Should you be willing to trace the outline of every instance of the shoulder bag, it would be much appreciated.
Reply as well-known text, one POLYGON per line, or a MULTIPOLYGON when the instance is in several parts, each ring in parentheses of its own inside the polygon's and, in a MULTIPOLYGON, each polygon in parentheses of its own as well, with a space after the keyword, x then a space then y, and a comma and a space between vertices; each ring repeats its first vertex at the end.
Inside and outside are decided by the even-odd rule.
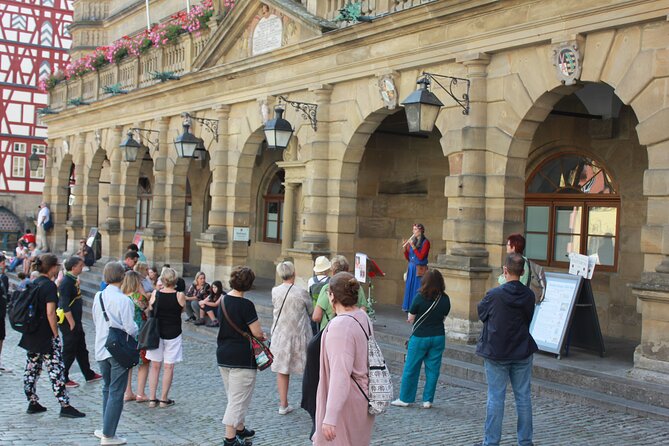
POLYGON ((157 316, 159 296, 158 295, 159 292, 156 292, 156 297, 154 301, 154 307, 139 333, 138 338, 138 348, 141 350, 153 350, 158 348, 160 340, 159 324, 157 316))
POLYGON ((125 368, 129 369, 135 366, 139 363, 140 359, 138 347, 135 338, 120 328, 112 327, 105 309, 102 297, 102 292, 98 292, 99 299, 104 318, 109 326, 109 331, 105 347, 116 361, 125 368))
MULTIPOLYGON (((435 308, 439 301, 441 297, 441 293, 438 298, 433 301, 433 302, 426 312, 421 315, 417 321, 413 324, 411 337, 419 327, 426 319, 428 314, 435 308)), ((408 348, 408 344, 409 340, 405 341, 405 348, 408 348)))
POLYGON ((231 327, 243 337, 249 340, 255 359, 258 370, 264 370, 270 367, 273 361, 273 355, 267 345, 253 335, 239 329, 237 325, 232 321, 227 312, 225 305, 225 296, 223 296, 221 305, 223 314, 226 320, 231 327))

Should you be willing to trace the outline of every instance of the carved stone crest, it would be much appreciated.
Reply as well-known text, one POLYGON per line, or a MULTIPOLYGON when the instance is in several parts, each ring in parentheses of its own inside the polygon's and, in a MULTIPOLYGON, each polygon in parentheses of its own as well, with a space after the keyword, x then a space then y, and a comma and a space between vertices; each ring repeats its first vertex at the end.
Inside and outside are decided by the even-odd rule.
POLYGON ((556 45, 553 49, 553 64, 556 68, 558 78, 563 85, 574 85, 580 78, 582 67, 582 55, 579 49, 579 44, 575 41, 574 41, 556 45))
POLYGON ((398 98, 397 91, 395 86, 394 77, 392 74, 386 74, 378 77, 378 84, 379 92, 386 108, 392 110, 396 108, 398 103, 398 98))

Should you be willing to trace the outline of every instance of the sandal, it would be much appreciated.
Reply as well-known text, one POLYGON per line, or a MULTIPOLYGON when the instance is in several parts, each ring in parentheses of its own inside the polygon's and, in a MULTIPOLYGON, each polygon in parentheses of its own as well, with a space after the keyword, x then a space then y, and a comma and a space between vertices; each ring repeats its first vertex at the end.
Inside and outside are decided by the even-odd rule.
POLYGON ((135 399, 136 402, 139 403, 144 403, 149 401, 149 398, 145 396, 143 396, 137 395, 135 399))
POLYGON ((124 394, 124 402, 126 402, 135 401, 137 397, 136 395, 129 396, 125 396, 124 394))
POLYGON ((175 401, 171 399, 170 399, 163 401, 159 401, 161 409, 162 408, 164 408, 172 406, 175 404, 175 401))
POLYGON ((158 405, 159 401, 160 400, 149 400, 148 408, 154 408, 158 405))

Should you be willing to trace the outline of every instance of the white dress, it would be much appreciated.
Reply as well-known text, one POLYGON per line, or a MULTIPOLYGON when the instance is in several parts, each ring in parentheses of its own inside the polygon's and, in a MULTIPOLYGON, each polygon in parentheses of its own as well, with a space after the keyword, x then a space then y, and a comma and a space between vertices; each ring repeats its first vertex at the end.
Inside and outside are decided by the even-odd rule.
POLYGON ((307 345, 312 336, 312 332, 310 324, 310 318, 313 311, 312 301, 307 291, 297 286, 290 288, 290 284, 282 284, 272 289, 273 317, 271 336, 271 350, 274 356, 274 360, 271 368, 273 372, 285 374, 302 374, 305 366, 307 345), (279 314, 282 304, 283 308, 279 314))

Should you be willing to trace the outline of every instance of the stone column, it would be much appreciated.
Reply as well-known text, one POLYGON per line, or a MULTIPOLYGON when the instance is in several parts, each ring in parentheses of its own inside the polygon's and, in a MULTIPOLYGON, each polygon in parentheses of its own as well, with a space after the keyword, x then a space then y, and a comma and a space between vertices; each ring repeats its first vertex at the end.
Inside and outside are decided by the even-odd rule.
POLYGON ((211 209, 208 216, 208 229, 195 241, 201 249, 201 270, 209 277, 223 278, 228 276, 235 260, 227 261, 231 254, 232 249, 228 250, 229 245, 228 238, 228 228, 226 220, 228 175, 228 121, 230 110, 230 105, 220 105, 215 107, 219 128, 219 141, 213 145, 210 155, 210 167, 212 171, 212 180, 210 188, 211 198, 211 209), (225 258, 226 262, 220 261, 225 258))
POLYGON ((441 271, 449 285, 449 293, 452 303, 452 310, 446 322, 447 330, 451 339, 461 342, 470 343, 476 342, 481 328, 477 314, 476 305, 483 296, 487 287, 491 270, 488 264, 488 252, 485 247, 486 231, 486 129, 487 125, 486 82, 486 68, 489 62, 489 56, 477 53, 458 60, 467 67, 467 77, 470 81, 470 111, 462 130, 461 141, 462 151, 449 156, 451 171, 445 182, 445 193, 448 198, 448 217, 445 222, 444 233, 448 250, 447 254, 438 256, 436 267, 441 271))
POLYGON ((170 143, 168 136, 170 119, 169 117, 161 117, 156 119, 156 123, 159 133, 160 131, 158 140, 159 148, 155 155, 153 167, 154 179, 152 205, 151 209, 150 222, 143 235, 144 245, 144 253, 148 260, 154 264, 160 264, 165 263, 164 243, 166 236, 165 214, 166 200, 167 166, 170 143))
POLYGON ((76 136, 73 152, 75 153, 75 184, 72 188, 71 192, 74 197, 74 201, 70 208, 70 219, 66 222, 67 238, 67 243, 66 250, 64 254, 69 255, 75 253, 78 247, 78 241, 84 234, 83 213, 86 188, 85 179, 86 168, 85 161, 85 146, 84 148, 85 137, 85 133, 81 133, 76 136))
POLYGON ((281 257, 284 259, 289 256, 288 250, 293 247, 294 239, 294 223, 295 195, 296 184, 287 182, 285 184, 285 189, 283 213, 282 236, 281 257))
POLYGON ((121 171, 122 155, 119 145, 121 142, 123 127, 119 126, 115 126, 112 130, 112 136, 110 140, 110 174, 108 219, 100 225, 100 230, 102 238, 102 257, 99 261, 103 264, 111 260, 119 259, 123 253, 123 248, 121 238, 121 229, 119 215, 121 196, 121 185, 122 175, 121 171))
POLYGON ((330 98, 332 91, 332 86, 327 84, 313 87, 309 89, 316 97, 318 126, 312 142, 301 147, 306 155, 306 175, 302 186, 303 196, 303 212, 300 239, 295 242, 295 247, 289 250, 289 254, 294 260, 296 271, 312 271, 314 259, 321 255, 330 255, 329 245, 327 235, 327 211, 329 167, 329 134, 330 98))

